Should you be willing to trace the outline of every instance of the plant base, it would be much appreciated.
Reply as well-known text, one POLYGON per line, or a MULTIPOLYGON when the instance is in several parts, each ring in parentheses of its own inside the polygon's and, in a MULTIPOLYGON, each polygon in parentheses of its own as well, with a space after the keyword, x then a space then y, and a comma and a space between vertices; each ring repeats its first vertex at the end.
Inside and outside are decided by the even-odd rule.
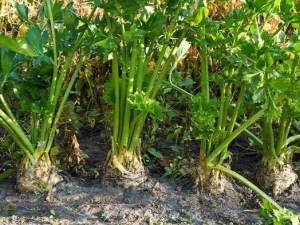
POLYGON ((204 181, 203 188, 206 190, 210 193, 216 195, 223 193, 225 189, 225 187, 228 181, 227 180, 225 176, 221 176, 217 178, 213 177, 209 180, 205 182, 204 181))
POLYGON ((37 165, 31 166, 24 166, 19 168, 17 174, 17 188, 20 193, 31 192, 37 192, 41 193, 51 191, 52 187, 59 182, 63 180, 62 179, 57 173, 56 167, 47 165, 46 163, 39 162, 35 164, 37 165))
POLYGON ((223 193, 228 182, 225 175, 224 174, 217 171, 211 171, 207 174, 210 174, 210 176, 202 176, 204 175, 200 173, 196 178, 196 183, 195 181, 197 187, 201 188, 201 191, 204 190, 211 194, 217 195, 223 193))
POLYGON ((105 171, 105 175, 103 176, 103 180, 110 181, 126 188, 133 186, 137 186, 146 181, 147 178, 145 169, 141 161, 134 157, 127 158, 127 160, 122 160, 123 163, 116 158, 118 157, 114 156, 112 161, 107 164, 105 171), (122 164, 126 164, 123 162, 129 162, 129 165, 125 166, 122 164))
POLYGON ((276 167, 272 170, 269 169, 267 165, 263 165, 262 163, 259 163, 256 168, 255 178, 258 184, 267 190, 271 190, 275 196, 282 193, 286 190, 293 184, 297 181, 297 175, 293 170, 291 165, 289 164, 284 164, 284 165, 279 167, 279 166, 276 167))

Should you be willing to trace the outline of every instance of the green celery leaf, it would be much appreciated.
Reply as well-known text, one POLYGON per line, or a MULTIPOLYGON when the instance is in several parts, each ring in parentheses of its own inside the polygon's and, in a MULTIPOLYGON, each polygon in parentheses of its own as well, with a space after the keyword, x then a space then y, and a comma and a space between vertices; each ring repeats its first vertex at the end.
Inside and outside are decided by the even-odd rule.
POLYGON ((41 32, 38 26, 35 25, 31 25, 28 30, 25 37, 28 42, 34 51, 39 54, 43 54, 43 46, 41 32))
POLYGON ((200 94, 193 96, 190 102, 189 106, 189 110, 191 114, 193 125, 193 129, 194 137, 198 139, 207 138, 214 138, 218 137, 221 133, 221 132, 215 125, 218 115, 219 117, 219 113, 220 101, 217 99, 211 99, 211 100, 207 102, 201 94, 200 94))
POLYGON ((163 174, 162 178, 166 177, 172 174, 172 171, 170 167, 164 167, 165 171, 167 171, 163 174))
POLYGON ((28 21, 28 8, 25 4, 16 2, 15 6, 17 10, 19 16, 26 21, 28 21))
POLYGON ((104 87, 105 91, 103 96, 102 99, 106 102, 112 105, 115 103, 115 91, 114 93, 115 89, 114 88, 112 76, 111 77, 105 84, 104 87))
POLYGON ((200 23, 204 21, 208 15, 209 11, 207 7, 198 7, 195 11, 192 17, 187 20, 191 23, 192 26, 196 26, 200 23))
POLYGON ((63 21, 65 26, 70 30, 75 29, 77 26, 79 22, 79 20, 74 11, 73 6, 72 8, 73 3, 69 3, 63 10, 63 21))
POLYGON ((1 70, 3 75, 5 76, 13 67, 13 60, 14 54, 11 52, 5 49, 2 49, 1 52, 1 70))
MULTIPOLYGON (((53 4, 51 0, 51 6, 50 6, 51 8, 54 21, 55 22, 59 22, 59 23, 63 21, 63 17, 62 10, 64 2, 62 1, 57 1, 53 4)), ((44 10, 46 18, 50 19, 49 18, 48 10, 44 10)))
POLYGON ((281 76, 276 78, 271 78, 270 83, 269 83, 271 87, 282 92, 283 92, 287 91, 290 87, 290 83, 289 80, 291 80, 283 76, 281 76))
POLYGON ((155 12, 150 14, 150 15, 147 19, 144 25, 142 26, 143 30, 147 31, 149 36, 153 38, 155 38, 161 33, 161 29, 162 29, 166 22, 166 18, 162 13, 161 11, 155 11, 155 12))
POLYGON ((143 112, 147 112, 153 119, 159 119, 163 118, 163 112, 166 110, 161 106, 160 106, 158 102, 146 96, 144 92, 136 92, 132 94, 127 98, 127 100, 128 102, 133 109, 143 112))
POLYGON ((11 51, 22 54, 26 56, 36 57, 38 54, 34 52, 34 50, 29 44, 25 38, 21 37, 15 38, 17 39, 9 37, 6 36, 0 35, 0 46, 1 46, 10 50, 11 51))

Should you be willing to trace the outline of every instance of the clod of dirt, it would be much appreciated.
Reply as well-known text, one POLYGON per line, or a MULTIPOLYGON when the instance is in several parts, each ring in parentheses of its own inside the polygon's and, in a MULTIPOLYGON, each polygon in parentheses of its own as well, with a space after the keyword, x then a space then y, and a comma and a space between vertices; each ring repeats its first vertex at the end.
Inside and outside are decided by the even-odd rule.
POLYGON ((289 164, 285 164, 279 168, 276 167, 272 170, 269 169, 267 165, 263 165, 262 163, 259 163, 256 169, 255 178, 259 185, 260 185, 267 190, 271 190, 272 192, 275 196, 282 193, 286 190, 297 181, 297 175, 293 170, 291 165, 289 164))

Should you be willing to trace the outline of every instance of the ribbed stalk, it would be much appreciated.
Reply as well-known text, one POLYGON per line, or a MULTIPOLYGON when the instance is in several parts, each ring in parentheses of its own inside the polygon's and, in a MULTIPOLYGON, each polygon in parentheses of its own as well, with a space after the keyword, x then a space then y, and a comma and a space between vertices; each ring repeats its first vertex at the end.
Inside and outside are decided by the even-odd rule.
MULTIPOLYGON (((209 163, 211 162, 223 151, 224 147, 228 146, 233 139, 234 139, 248 127, 256 121, 265 114, 266 108, 262 109, 255 114, 233 131, 230 136, 225 139, 217 148, 212 151, 210 155, 206 158, 205 163, 209 163)), ((285 96, 283 95, 279 97, 273 102, 277 103, 283 100, 285 96)))
MULTIPOLYGON (((121 93, 125 95, 127 99, 133 92, 134 88, 135 76, 134 78, 135 72, 135 68, 137 60, 137 40, 135 40, 133 41, 132 50, 130 64, 129 79, 127 85, 127 93, 121 93)), ((122 136, 120 144, 120 146, 118 147, 127 149, 129 135, 129 131, 131 112, 131 108, 129 104, 130 103, 126 101, 125 107, 125 111, 123 123, 122 136)))

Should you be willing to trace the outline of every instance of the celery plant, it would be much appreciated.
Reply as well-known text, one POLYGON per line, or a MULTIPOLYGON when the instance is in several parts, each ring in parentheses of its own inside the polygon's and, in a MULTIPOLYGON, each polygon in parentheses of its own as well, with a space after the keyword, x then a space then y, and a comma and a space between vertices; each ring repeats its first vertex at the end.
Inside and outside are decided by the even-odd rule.
POLYGON ((28 20, 28 10, 24 4, 17 4, 19 16, 30 25, 25 37, 12 38, 4 36, 0 36, 1 55, 0 92, 0 124, 12 137, 24 154, 18 169, 17 178, 17 187, 19 191, 45 191, 49 189, 60 180, 55 168, 50 159, 50 153, 54 139, 58 131, 58 122, 66 101, 83 62, 89 56, 89 52, 85 50, 82 45, 85 34, 86 26, 79 26, 79 17, 74 13, 71 3, 62 9, 63 2, 57 2, 53 4, 50 0, 45 0, 37 14, 39 24, 28 20), (15 116, 15 111, 9 101, 11 94, 15 94, 18 109, 16 113, 23 116, 15 116), (76 52, 79 52, 78 61, 73 71, 70 68, 76 52), (70 81, 67 75, 71 72, 70 81), (18 118, 27 118, 22 120, 18 118))
POLYGON ((102 22, 105 26, 100 27, 100 33, 106 38, 102 41, 95 44, 102 47, 106 54, 104 58, 111 59, 112 66, 111 77, 106 86, 104 99, 113 105, 113 123, 112 146, 107 158, 106 171, 106 178, 113 178, 118 183, 124 186, 128 186, 137 185, 144 181, 146 177, 144 168, 141 158, 141 145, 140 134, 142 131, 145 120, 148 115, 154 119, 159 119, 162 115, 163 109, 155 99, 161 84, 164 80, 173 58, 174 52, 184 38, 185 29, 181 25, 182 21, 186 15, 186 1, 182 0, 177 2, 169 1, 140 1, 138 0, 129 2, 116 0, 104 2, 98 6, 104 9, 104 17, 102 22), (155 62, 155 66, 153 70, 147 67, 151 62, 155 62))
POLYGON ((294 141, 300 138, 298 134, 291 136, 290 130, 293 119, 299 118, 299 93, 298 89, 299 85, 298 79, 299 75, 299 25, 294 21, 299 21, 299 5, 291 0, 277 4, 273 1, 267 1, 263 3, 258 1, 246 4, 256 17, 252 17, 254 35, 251 42, 248 36, 245 42, 249 44, 253 42, 258 44, 252 46, 251 54, 245 52, 248 58, 251 58, 255 66, 255 72, 249 76, 250 81, 254 86, 252 95, 252 99, 257 103, 261 104, 266 111, 262 118, 262 161, 257 165, 256 179, 259 184, 266 189, 272 190, 274 195, 280 194, 292 184, 296 182, 297 176, 293 171, 291 166, 293 153, 300 151, 297 147, 289 145, 294 141), (283 96, 282 102, 278 103, 273 102, 279 96, 283 96), (286 27, 290 27, 290 31, 286 31, 286 27), (272 29, 269 28, 271 24, 275 27, 272 29))
MULTIPOLYGON (((245 100, 245 96, 249 88, 249 80, 245 78, 250 69, 246 69, 250 62, 243 56, 238 48, 241 44, 238 40, 238 36, 239 32, 248 32, 249 27, 241 27, 245 14, 227 16, 223 23, 219 22, 213 23, 207 19, 208 13, 208 8, 200 2, 196 17, 191 21, 191 25, 196 32, 196 36, 192 40, 200 47, 201 55, 201 92, 193 97, 192 95, 189 109, 191 113, 195 138, 201 140, 199 163, 197 182, 201 182, 202 187, 207 187, 209 191, 215 193, 222 192, 225 186, 226 180, 223 174, 212 168, 218 165, 225 165, 224 161, 229 158, 231 153, 228 150, 228 146, 233 139, 242 132, 248 132, 247 127, 258 120, 266 110, 262 110, 242 124, 237 124, 239 114, 245 100), (209 75, 208 55, 219 61, 223 68, 221 73, 209 75), (219 87, 219 96, 216 95, 212 96, 210 81, 219 87), (209 52, 212 46, 219 46, 214 50, 209 52), (238 127, 235 130, 236 123, 238 127)), ((252 138, 256 136, 251 134, 252 138)))
POLYGON ((222 175, 217 171, 224 167, 224 160, 229 157, 228 144, 249 126, 263 117, 263 140, 259 140, 254 134, 245 133, 264 149, 262 163, 258 166, 259 170, 256 174, 259 183, 268 188, 272 187, 274 194, 278 194, 295 181, 297 177, 290 169, 291 157, 298 148, 294 146, 288 147, 289 142, 299 139, 299 134, 289 138, 289 129, 293 118, 298 114, 299 106, 297 95, 299 63, 298 43, 299 37, 297 28, 291 37, 287 36, 282 30, 287 25, 297 26, 293 21, 299 20, 296 13, 291 16, 287 16, 288 11, 297 12, 293 1, 285 2, 285 7, 281 7, 272 1, 262 2, 261 1, 248 2, 243 9, 235 10, 232 15, 225 18, 223 23, 209 23, 204 18, 207 11, 204 6, 200 7, 198 15, 203 15, 198 22, 201 25, 193 29, 197 31, 197 40, 202 52, 202 89, 199 95, 192 97, 190 107, 195 127, 195 136, 201 140, 199 166, 199 180, 212 191, 214 191, 212 184, 217 184, 217 191, 222 185, 222 175), (212 77, 219 85, 221 99, 211 98, 208 89, 207 51, 208 42, 213 46, 224 47, 225 51, 215 51, 211 53, 223 66, 222 77, 218 74, 212 77), (252 111, 259 110, 242 124, 236 123, 241 107, 246 98, 252 97, 252 111), (272 17, 266 15, 271 9, 280 15, 283 22, 275 31, 266 30, 267 24, 272 17), (281 171, 286 178, 283 182, 277 184, 273 182, 279 173, 266 173, 267 170, 272 171, 281 171), (280 117, 277 139, 274 137, 275 133, 272 124, 280 117), (223 29, 223 33, 219 31, 219 26, 223 29), (232 95, 234 89, 238 94, 232 95), (207 35, 207 27, 211 29, 207 35), (263 174, 268 174, 269 180, 263 174), (285 41, 290 37, 290 42, 285 41))
POLYGON ((294 120, 299 118, 300 106, 299 97, 299 73, 300 69, 299 64, 299 50, 296 43, 292 41, 299 39, 298 29, 297 31, 296 29, 286 49, 281 49, 282 55, 283 57, 277 58, 273 56, 269 56, 269 58, 272 62, 266 72, 261 91, 266 102, 268 112, 262 119, 262 138, 263 142, 262 151, 263 156, 260 163, 258 164, 256 174, 256 179, 261 186, 272 191, 274 195, 280 194, 297 181, 297 176, 292 167, 292 158, 294 153, 300 153, 299 147, 292 145, 293 142, 300 139, 300 135, 296 133, 292 135, 290 131, 294 120), (279 105, 274 106, 272 100, 278 93, 284 93, 285 97, 279 105), (279 59, 283 64, 275 64, 279 59), (276 76, 277 72, 280 76, 276 76))

